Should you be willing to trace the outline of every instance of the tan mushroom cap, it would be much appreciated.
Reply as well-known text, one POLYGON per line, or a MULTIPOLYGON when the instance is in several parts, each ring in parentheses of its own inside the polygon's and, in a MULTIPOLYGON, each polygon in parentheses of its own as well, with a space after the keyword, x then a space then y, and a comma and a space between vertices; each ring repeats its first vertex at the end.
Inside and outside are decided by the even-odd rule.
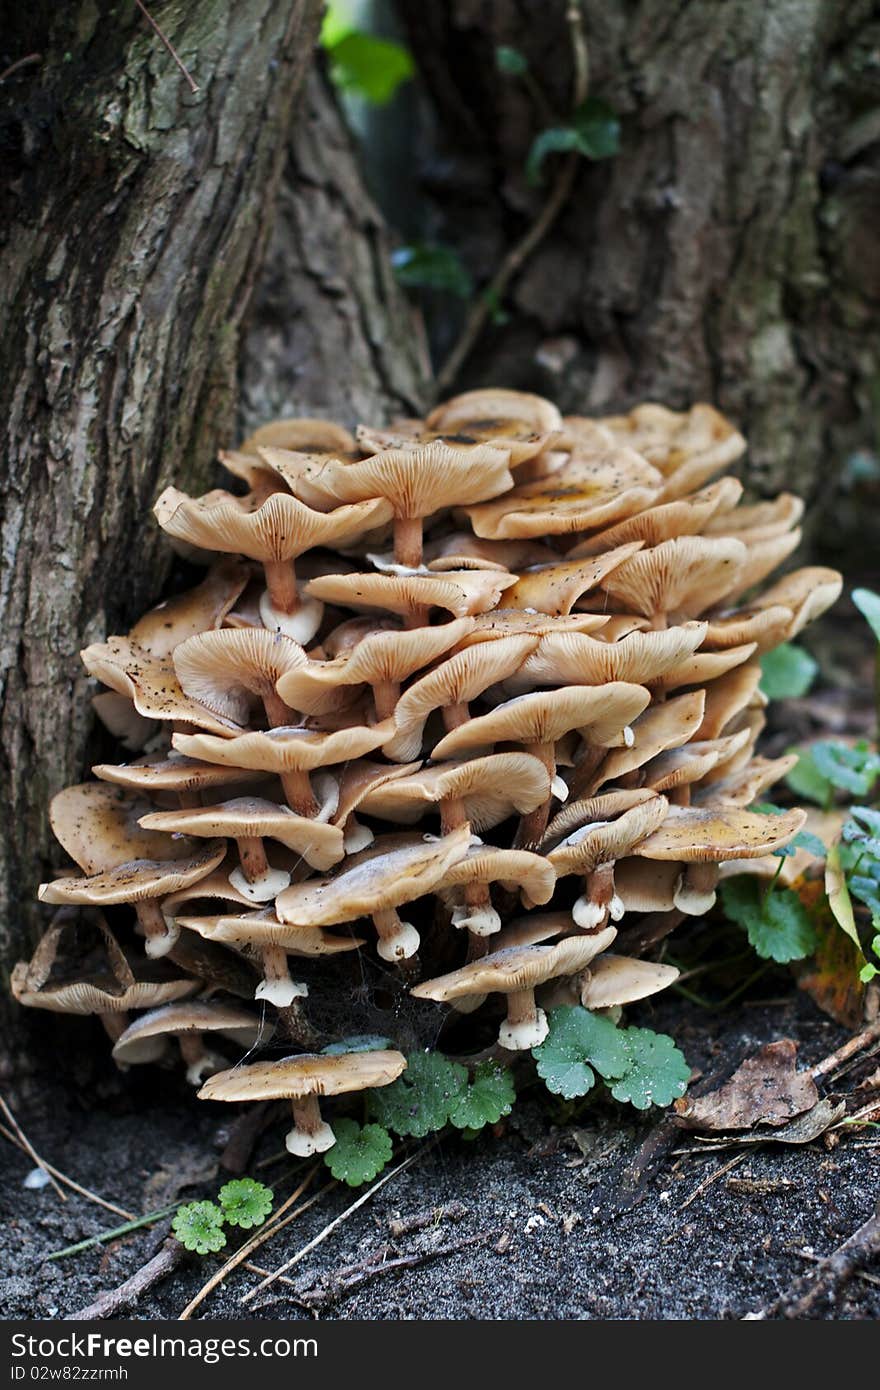
POLYGON ((278 693, 292 708, 308 713, 321 713, 326 702, 328 691, 334 691, 339 685, 372 684, 383 682, 400 682, 430 664, 466 637, 473 625, 473 618, 462 618, 432 627, 382 630, 369 633, 335 660, 313 661, 281 678, 278 684, 278 693))
POLYGON ((665 673, 681 667, 699 647, 705 636, 706 623, 689 622, 681 625, 658 631, 634 631, 616 642, 604 642, 587 634, 575 632, 550 633, 542 637, 538 647, 524 662, 516 680, 526 685, 542 684, 561 685, 569 683, 600 686, 610 682, 652 683, 665 673))
MULTIPOLYGON (((89 673, 119 694, 131 698, 138 713, 148 719, 181 721, 229 738, 238 729, 231 719, 218 717, 216 713, 185 693, 178 679, 171 656, 155 657, 141 649, 124 637, 111 636, 105 643, 92 644, 79 654, 89 673)), ((186 639, 191 642, 200 641, 200 637, 186 639)))
POLYGON ((242 1065, 214 1075, 205 1082, 198 1094, 200 1099, 247 1102, 272 1099, 330 1096, 387 1085, 394 1081, 406 1068, 406 1057, 393 1049, 332 1055, 301 1054, 283 1059, 242 1065))
POLYGON ((703 862, 718 862, 731 859, 763 856, 785 846, 803 826, 807 814, 798 809, 772 815, 764 815, 728 806, 708 808, 671 806, 662 825, 639 844, 637 854, 648 859, 675 860, 686 863, 703 862))
POLYGON ((327 956, 356 950, 366 944, 364 939, 349 935, 336 935, 319 927, 301 927, 280 922, 270 908, 237 916, 226 914, 178 917, 177 921, 179 926, 195 932, 205 939, 238 948, 251 947, 257 949, 268 946, 278 946, 291 955, 303 957, 327 956))
POLYGON ((550 633, 579 632, 593 632, 604 628, 609 620, 604 614, 578 613, 560 616, 505 607, 474 616, 472 629, 458 644, 459 648, 512 635, 529 633, 542 637, 550 633))
POLYGON ((279 726, 273 729, 243 733, 231 742, 209 736, 180 734, 173 735, 173 746, 180 751, 208 762, 231 767, 242 767, 265 773, 281 774, 294 771, 305 771, 341 763, 357 758, 380 747, 393 732, 393 723, 387 721, 375 726, 355 725, 327 732, 296 726, 279 726))
POLYGON ((317 417, 297 417, 271 421, 255 430, 240 446, 242 453, 254 455, 259 448, 268 447, 312 453, 326 452, 337 456, 355 450, 355 439, 348 430, 332 421, 317 417))
POLYGON ((644 766, 644 782, 646 786, 658 791, 672 790, 711 778, 714 771, 721 762, 732 757, 752 742, 750 730, 743 730, 714 741, 692 741, 678 748, 665 751, 644 766))
POLYGON ((568 615, 576 602, 586 593, 607 581, 609 574, 640 550, 641 542, 636 541, 594 557, 587 557, 541 567, 524 574, 506 594, 505 602, 515 608, 536 609, 540 612, 556 615, 568 615))
POLYGON ((762 671, 759 663, 750 661, 713 680, 705 692, 706 701, 704 716, 696 735, 699 739, 711 739, 720 736, 737 717, 755 701, 766 705, 766 700, 759 690, 762 671))
POLYGON ((730 591, 730 599, 735 600, 768 577, 798 546, 802 538, 801 529, 797 529, 766 540, 751 542, 747 545, 747 556, 737 576, 736 583, 730 591))
POLYGON ((558 554, 547 545, 533 539, 509 540, 491 540, 475 536, 469 531, 460 531, 427 541, 424 547, 424 559, 429 568, 439 572, 447 569, 498 568, 512 572, 537 565, 555 563, 559 558, 558 554))
POLYGON ((230 856, 201 880, 176 890, 161 901, 160 907, 166 917, 176 916, 177 909, 188 903, 195 901, 220 900, 253 908, 253 900, 234 887, 229 878, 230 872, 239 866, 234 850, 230 856))
POLYGON ((136 903, 148 899, 164 897, 203 878, 220 863, 226 852, 225 842, 212 841, 200 851, 185 858, 162 860, 135 859, 86 877, 66 877, 39 886, 38 898, 42 902, 101 905, 116 903, 136 903))
POLYGON ((477 993, 510 993, 532 988, 553 978, 576 973, 585 967, 594 956, 595 947, 593 938, 581 935, 568 937, 553 945, 539 944, 506 948, 483 957, 441 977, 421 983, 410 990, 412 996, 443 1002, 477 993))
POLYGON ((498 539, 559 535, 589 530, 608 525, 649 506, 658 496, 663 477, 639 455, 630 449, 609 447, 603 451, 571 456, 564 467, 550 477, 523 484, 498 499, 465 508, 477 536, 498 539))
POLYGON ((310 580, 305 587, 308 594, 322 601, 360 610, 380 609, 406 616, 436 607, 447 610, 458 618, 491 610, 498 604, 502 594, 516 582, 517 575, 495 570, 469 570, 436 574, 399 575, 370 573, 326 575, 310 580))
POLYGON ((246 555, 252 559, 264 562, 293 560, 307 550, 317 546, 337 546, 361 536, 388 521, 391 515, 389 506, 373 493, 370 500, 359 500, 354 506, 340 506, 329 512, 318 512, 287 492, 274 492, 256 506, 254 496, 220 502, 190 497, 174 488, 168 488, 160 497, 154 510, 163 529, 176 538, 207 550, 246 555))
POLYGON ((538 744, 552 743, 573 729, 579 730, 588 741, 599 746, 609 746, 625 741, 625 729, 648 706, 650 695, 640 686, 617 681, 604 686, 574 686, 517 696, 497 706, 487 714, 473 718, 446 735, 435 747, 432 756, 437 759, 457 756, 469 749, 510 741, 538 744))
POLYGON ((394 714, 394 736, 385 743, 384 753, 393 760, 408 761, 419 756, 426 722, 433 711, 449 707, 466 705, 519 668, 527 655, 537 645, 538 637, 531 634, 517 634, 469 646, 444 660, 430 672, 413 683, 399 698, 394 714))
POLYGON ((668 540, 708 530, 708 523, 720 513, 722 519, 737 503, 742 493, 742 484, 734 478, 725 477, 688 497, 649 508, 576 544, 568 553, 571 559, 600 554, 630 542, 641 541, 647 546, 656 546, 668 540))
POLYGON ((93 766, 92 771, 101 780, 121 786, 146 792, 175 791, 193 791, 260 780, 261 773, 245 769, 219 765, 190 758, 176 752, 146 755, 128 764, 100 764, 93 766))
POLYGON ((301 646, 289 637, 277 632, 247 628, 243 629, 227 629, 199 634, 178 646, 173 655, 175 669, 182 688, 207 708, 240 725, 246 725, 257 698, 274 697, 277 681, 287 672, 305 664, 308 660, 301 646))
POLYGON ((676 412, 656 403, 644 403, 625 416, 605 417, 599 422, 615 436, 643 455, 665 475, 665 499, 682 496, 702 486, 708 479, 741 456, 746 447, 745 441, 732 424, 710 405, 699 402, 686 412, 676 412))
MULTIPOLYGON (((511 947, 528 946, 542 943, 558 936, 569 935, 575 931, 575 924, 570 910, 540 913, 532 912, 507 922, 495 939, 495 950, 499 951, 511 947)), ((608 947, 617 936, 617 927, 610 926, 588 938, 597 944, 597 954, 608 947)))
POLYGON ((299 815, 289 808, 258 797, 243 797, 208 806, 153 812, 141 818, 141 824, 148 829, 161 830, 170 834, 185 834, 206 837, 255 838, 275 840, 302 855, 312 867, 325 870, 342 859, 344 852, 342 831, 337 827, 319 820, 299 815))
POLYGON ((612 783, 649 762, 667 750, 679 747, 695 737, 703 718, 706 698, 704 691, 700 690, 679 695, 656 705, 651 705, 632 723, 633 745, 612 749, 597 771, 593 780, 596 787, 604 782, 612 783))
POLYGON ((756 607, 729 612, 710 618, 704 645, 708 650, 721 650, 754 642, 756 652, 762 653, 779 645, 791 636, 794 623, 794 614, 790 608, 778 604, 767 607, 756 607))
POLYGON ((413 824, 431 807, 446 800, 461 800, 470 824, 476 832, 491 828, 513 813, 526 814, 545 802, 550 794, 550 773, 540 758, 518 751, 499 754, 424 768, 413 774, 377 787, 364 796, 360 805, 364 813, 404 824, 413 824))
POLYGON ((148 799, 101 782, 72 785, 55 795, 50 806, 50 823, 56 837, 66 852, 86 874, 95 874, 136 859, 182 860, 196 848, 192 841, 170 841, 167 836, 147 833, 139 824, 140 817, 153 809, 148 799))
POLYGON ((98 692, 91 700, 92 707, 101 723, 126 750, 135 751, 143 749, 157 731, 158 726, 156 722, 141 715, 130 698, 111 690, 98 692))
POLYGON ((672 911, 676 906, 676 894, 683 865, 675 861, 657 861, 636 857, 625 857, 618 860, 615 867, 615 891, 627 913, 633 912, 648 913, 672 911))
POLYGON ((794 614, 794 621, 788 635, 789 640, 833 605, 839 597, 843 586, 842 576, 836 571, 823 567, 805 567, 786 574, 762 594, 759 601, 762 607, 778 604, 791 609, 794 614))
POLYGON ((148 611, 128 633, 128 641, 157 657, 167 657, 179 642, 202 631, 218 628, 243 592, 251 576, 250 569, 240 563, 225 561, 210 568, 202 582, 194 588, 165 601, 148 611))
POLYGON ((168 1039, 182 1034, 218 1032, 245 1047, 251 1047, 262 1035, 271 1036, 271 1026, 265 1028, 259 1018, 234 1004, 199 999, 163 1005, 133 1020, 116 1041, 112 1053, 114 1060, 123 1065, 137 1065, 156 1061, 161 1055, 168 1039))
POLYGON ((35 988, 28 980, 28 964, 20 961, 12 970, 10 984, 12 995, 19 1004, 58 1013, 81 1015, 116 1013, 154 1007, 185 998, 201 987, 201 981, 194 979, 137 980, 124 989, 107 977, 100 983, 91 978, 55 983, 51 981, 35 988))
POLYGON ((766 790, 787 775, 798 762, 798 754, 789 754, 773 760, 755 758, 722 779, 701 785, 697 790, 695 799, 701 803, 747 807, 760 797, 766 790))
POLYGON ((479 845, 470 848, 464 858, 453 864, 435 891, 442 893, 448 890, 474 883, 500 883, 505 888, 523 890, 531 902, 538 905, 546 904, 552 897, 556 882, 556 875, 552 864, 542 855, 523 850, 498 848, 493 846, 479 845))
POLYGON ((379 837, 370 848, 353 857, 332 877, 292 885, 277 896, 275 904, 276 914, 281 921, 300 926, 329 926, 392 909, 432 892, 453 864, 467 853, 471 837, 470 827, 465 825, 442 837, 413 836, 409 837, 390 837, 395 843, 389 848, 385 842, 388 837, 379 837))
POLYGON ((645 680, 654 693, 700 684, 708 684, 723 676, 733 669, 749 661, 756 651, 756 643, 747 644, 718 652, 698 652, 666 670, 658 676, 645 680))
POLYGON ((802 499, 790 493, 783 492, 771 501, 739 506, 719 516, 712 516, 703 529, 706 535, 738 536, 748 544, 760 541, 772 539, 794 528, 801 521, 804 511, 804 503, 802 499))
POLYGON ((628 611, 649 615, 672 613, 676 619, 697 617, 734 590, 746 566, 748 551, 742 541, 725 537, 708 538, 692 535, 665 541, 656 546, 641 550, 613 569, 602 581, 602 588, 628 611))
POLYGON ((680 971, 675 967, 628 957, 605 953, 590 967, 589 976, 582 986, 580 995, 582 1006, 592 1010, 620 1006, 649 997, 668 987, 679 977, 680 971))
POLYGON ((444 434, 502 444, 510 450, 511 465, 516 466, 532 458, 552 441, 562 426, 562 417, 553 403, 538 395, 501 388, 482 388, 457 395, 434 408, 425 421, 428 428, 444 434))
MULTIPOLYGON (((651 835, 663 823, 670 808, 667 799, 658 795, 651 795, 616 815, 614 819, 589 821, 572 832, 549 853, 548 857, 560 876, 572 874, 588 875, 601 864, 611 863, 631 853, 634 847, 651 835)), ((601 815, 600 803, 611 798, 595 798, 596 816, 601 815)), ((609 809, 605 814, 614 814, 609 809)), ((560 817, 554 822, 558 826, 560 817)))

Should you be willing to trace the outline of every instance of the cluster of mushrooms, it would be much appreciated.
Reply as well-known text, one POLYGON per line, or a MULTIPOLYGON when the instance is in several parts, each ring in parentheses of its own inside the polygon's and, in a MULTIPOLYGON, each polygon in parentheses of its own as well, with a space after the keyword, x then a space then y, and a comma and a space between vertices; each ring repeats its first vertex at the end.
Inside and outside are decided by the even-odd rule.
POLYGON ((680 414, 651 403, 615 418, 565 417, 542 397, 500 389, 460 394, 424 418, 350 432, 322 419, 274 421, 220 460, 235 482, 195 499, 168 487, 154 507, 159 524, 185 559, 207 567, 200 584, 151 610, 127 633, 87 647, 83 663, 106 690, 94 699, 99 717, 136 757, 92 768, 97 780, 62 791, 51 804, 53 832, 75 866, 39 890, 59 910, 32 960, 15 968, 12 990, 22 1005, 101 1017, 120 1067, 183 1057, 188 1077, 208 1100, 292 1100, 291 1153, 309 1155, 335 1143, 317 1097, 387 1085, 403 1071, 407 1044, 512 1060, 547 1036, 547 1008, 564 1002, 612 1010, 670 984, 677 971, 641 957, 677 925, 712 908, 718 876, 764 862, 799 831, 804 813, 760 814, 749 808, 793 761, 754 755, 763 722, 759 655, 794 636, 838 597, 839 575, 807 567, 765 584, 799 542, 797 497, 742 505, 740 483, 723 472, 746 447, 736 429, 707 404, 680 414), (380 1016, 386 1043, 351 1051, 339 1037, 373 1031, 380 1016))

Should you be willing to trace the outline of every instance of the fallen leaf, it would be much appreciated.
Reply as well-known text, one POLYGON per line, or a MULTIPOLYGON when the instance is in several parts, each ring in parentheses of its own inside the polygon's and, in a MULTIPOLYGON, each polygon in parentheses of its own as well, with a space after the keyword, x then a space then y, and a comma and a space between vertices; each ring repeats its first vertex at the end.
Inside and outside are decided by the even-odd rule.
POLYGON ((828 920, 814 919, 817 942, 814 956, 799 969, 797 978, 799 987, 809 994, 820 1008, 833 1019, 848 1029, 857 1030, 863 1024, 865 1001, 865 987, 858 977, 862 958, 849 937, 842 932, 836 922, 828 920))
POLYGON ((809 1143, 820 1136, 846 1114, 846 1102, 833 1103, 830 1099, 822 1099, 810 1110, 778 1128, 758 1127, 747 1133, 720 1138, 709 1135, 695 1134, 694 1138, 700 1141, 702 1150, 713 1151, 734 1147, 767 1143, 780 1143, 796 1145, 809 1143))
POLYGON ((841 862, 839 845, 835 844, 828 850, 825 872, 825 886, 830 908, 834 917, 841 928, 854 944, 861 957, 862 951, 850 896, 841 862))
POLYGON ((792 1040, 784 1039, 764 1046, 754 1057, 747 1058, 723 1086, 698 1098, 685 1097, 674 1103, 678 1120, 684 1127, 712 1131, 749 1130, 760 1124, 779 1126, 816 1105, 819 1093, 809 1071, 798 1071, 796 1066, 797 1046, 792 1040))

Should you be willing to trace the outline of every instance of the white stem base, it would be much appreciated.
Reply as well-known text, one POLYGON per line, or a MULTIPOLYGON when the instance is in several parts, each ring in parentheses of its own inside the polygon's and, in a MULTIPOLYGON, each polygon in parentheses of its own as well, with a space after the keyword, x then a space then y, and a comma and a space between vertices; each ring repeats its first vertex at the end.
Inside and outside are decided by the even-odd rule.
POLYGON ((407 566, 394 561, 393 553, 388 553, 367 553, 366 559, 381 573, 404 577, 427 575, 431 573, 425 565, 413 566, 407 566))
POLYGON ((146 938, 144 947, 146 956, 151 959, 159 959, 167 955, 179 939, 180 930, 174 918, 165 917, 166 932, 162 935, 153 935, 146 938))
POLYGON ((285 1008, 290 1006, 296 998, 308 997, 308 986, 304 983, 296 982, 291 979, 277 979, 269 980, 263 979, 256 988, 254 996, 255 1000, 263 1000, 272 1004, 278 1008, 285 1008))
POLYGON ((552 796, 561 802, 565 802, 568 798, 569 794, 569 787, 563 778, 557 774, 552 779, 550 788, 552 796))
POLYGON ((290 873, 284 870, 272 869, 255 882, 250 882, 245 876, 242 870, 239 866, 228 874, 228 880, 231 886, 253 903, 265 903, 271 901, 289 886, 291 877, 290 873))
POLYGON ((358 821, 352 814, 348 819, 343 832, 343 846, 346 854, 351 855, 367 848, 374 840, 374 835, 371 829, 358 821))
POLYGON ((612 897, 609 903, 609 915, 611 920, 615 922, 622 920, 625 914, 625 905, 622 899, 615 893, 612 897))
POLYGON ((391 935, 384 937, 380 937, 377 943, 377 952, 381 959, 390 963, 395 963, 413 956, 417 953, 420 945, 420 939, 418 931, 409 923, 401 921, 397 930, 391 935))
POLYGON ((268 629, 280 631, 302 645, 308 643, 315 635, 320 627, 323 616, 324 606, 321 602, 308 596, 302 597, 296 610, 290 614, 277 610, 272 605, 268 590, 265 590, 260 600, 259 613, 264 625, 268 629))
POLYGON ((483 937, 492 935, 500 931, 502 925, 500 917, 496 910, 491 906, 476 906, 461 905, 454 907, 452 913, 452 925, 456 928, 469 930, 474 935, 483 937))
POLYGON ((549 1025, 544 1009, 536 1008, 534 1019, 515 1023, 505 1022, 500 1027, 498 1040, 501 1047, 513 1051, 524 1051, 540 1045, 548 1037, 549 1025))
POLYGON ((699 890, 687 883, 686 876, 682 875, 677 884, 672 897, 676 908, 687 915, 701 916, 709 912, 715 904, 717 896, 715 890, 699 890))
POLYGON ((203 1055, 189 1064, 186 1070, 186 1081, 193 1086, 200 1086, 207 1077, 226 1068, 228 1064, 227 1060, 216 1053, 205 1051, 203 1055))
POLYGON ((285 1138, 285 1146, 288 1152, 298 1157, 306 1158, 318 1153, 327 1152, 336 1142, 336 1138, 331 1128, 326 1122, 322 1122, 313 1133, 307 1133, 295 1127, 288 1132, 285 1138))
POLYGON ((594 931, 602 925, 606 918, 608 911, 607 907, 594 902, 582 895, 578 898, 573 906, 572 913, 574 922, 585 931, 594 931))

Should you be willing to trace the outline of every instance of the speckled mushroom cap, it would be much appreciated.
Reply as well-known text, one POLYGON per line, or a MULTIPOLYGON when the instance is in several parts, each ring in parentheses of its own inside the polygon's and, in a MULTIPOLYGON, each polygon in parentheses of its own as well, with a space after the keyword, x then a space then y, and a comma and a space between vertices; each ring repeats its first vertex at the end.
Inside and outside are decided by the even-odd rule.
POLYGON ((702 532, 717 514, 725 514, 737 503, 742 493, 742 484, 734 478, 723 478, 690 496, 649 508, 576 544, 569 552, 570 559, 596 555, 633 541, 640 541, 649 546, 656 546, 669 539, 702 532))
POLYGON ((413 996, 442 1002, 477 993, 509 993, 530 988, 554 978, 577 973, 593 959, 595 944, 593 937, 583 935, 567 937, 553 945, 540 944, 507 948, 494 952, 443 976, 421 983, 409 990, 413 996))
POLYGON ((361 610, 377 609, 399 614, 405 617, 434 608, 444 609, 460 618, 494 609, 504 591, 516 582, 517 576, 497 570, 466 571, 407 575, 369 573, 324 575, 311 580, 305 587, 307 594, 322 601, 361 610))
POLYGON ((55 836, 66 852, 86 874, 93 874, 139 859, 164 860, 184 859, 200 846, 184 839, 171 840, 165 835, 151 833, 140 826, 139 819, 153 809, 149 800, 131 791, 107 784, 87 783, 66 787, 53 798, 50 807, 50 823, 55 836))
POLYGON ((137 712, 146 719, 184 722, 228 738, 238 731, 238 725, 232 718, 222 717, 183 691, 171 656, 155 657, 124 637, 110 637, 106 642, 93 644, 79 653, 88 672, 117 693, 131 699, 137 712))
MULTIPOLYGON (((685 412, 677 412, 655 403, 644 403, 625 416, 603 417, 600 423, 617 439, 635 449, 660 470, 664 477, 664 501, 680 497, 702 486, 706 481, 739 458, 747 446, 741 434, 713 407, 701 402, 685 412)), ((568 416, 565 422, 568 429, 575 428, 575 420, 568 416)))
POLYGON ((526 572, 508 592, 504 601, 516 609, 536 610, 550 615, 569 615, 576 601, 608 579, 609 574, 640 549, 642 543, 637 541, 596 556, 543 565, 526 572))
POLYGON ((452 889, 474 883, 500 883, 504 888, 523 891, 532 904, 544 905, 552 898, 556 880, 555 868, 545 856, 524 850, 499 848, 485 845, 475 845, 470 848, 464 858, 452 865, 435 891, 442 894, 452 889))
POLYGON ((553 403, 537 395, 500 388, 482 388, 458 395, 434 408, 427 417, 425 425, 445 438, 460 441, 471 440, 502 445, 510 451, 511 467, 517 467, 553 444, 561 429, 562 417, 553 403))
POLYGON ((165 811, 152 811, 140 819, 146 829, 211 838, 219 837, 272 839, 301 854, 312 867, 324 870, 339 862, 344 854, 342 830, 321 820, 299 815, 288 807, 257 797, 241 797, 214 805, 165 811))
POLYGON ((635 852, 644 858, 688 862, 717 862, 734 858, 749 858, 769 854, 785 846, 803 826, 807 813, 794 809, 770 816, 726 806, 708 808, 670 806, 662 825, 640 842, 635 852))
POLYGON ((719 781, 707 781, 696 788, 695 799, 700 804, 724 805, 740 807, 748 807, 758 800, 767 789, 785 777, 794 767, 799 759, 797 753, 774 759, 754 758, 719 781))
POLYGON ((116 1041, 113 1050, 113 1058, 122 1065, 138 1065, 156 1060, 161 1054, 169 1038, 188 1033, 219 1033, 248 1049, 261 1037, 268 1041, 274 1030, 271 1023, 263 1023, 260 1018, 237 1005, 214 1000, 208 1001, 199 999, 167 1004, 146 1013, 133 1020, 116 1041))
POLYGON ((365 795, 361 804, 364 813, 404 824, 413 824, 434 805, 449 799, 460 800, 474 831, 483 831, 499 823, 512 813, 526 814, 544 802, 550 794, 550 773, 542 761, 533 755, 522 752, 512 752, 426 767, 406 777, 378 786, 365 795))
POLYGON ((217 1073, 205 1082, 198 1094, 200 1099, 247 1102, 273 1099, 329 1096, 391 1084, 406 1069, 406 1057, 395 1050, 378 1050, 334 1055, 301 1054, 278 1060, 253 1063, 217 1073))
POLYGON ((606 953, 591 964, 588 978, 582 985, 580 995, 582 1006, 592 1010, 620 1006, 646 998, 668 987, 679 977, 680 971, 673 966, 606 953))
POLYGON ((135 859, 85 877, 70 876, 40 885, 38 896, 40 901, 57 904, 84 904, 97 906, 129 902, 134 903, 154 898, 161 898, 199 881, 216 868, 226 854, 225 841, 210 841, 202 849, 183 858, 163 860, 135 859))
POLYGON ((465 825, 442 837, 422 836, 378 837, 369 848, 350 858, 339 872, 333 876, 292 885, 277 896, 275 904, 276 914, 281 921, 301 926, 331 926, 397 907, 433 891, 452 865, 466 855, 471 839, 470 826, 465 825))
POLYGON ((305 664, 308 659, 302 647, 289 636, 265 629, 242 628, 213 631, 200 634, 180 644, 173 653, 174 668, 182 689, 201 705, 237 725, 246 725, 257 700, 267 694, 274 696, 277 682, 286 672, 305 664))
MULTIPOLYGON (((597 818, 589 821, 570 833, 549 852, 549 858, 560 877, 569 874, 588 874, 601 864, 613 862, 627 854, 662 824, 670 808, 665 797, 650 794, 614 815, 614 796, 596 798, 593 804, 597 818), (599 819, 603 812, 615 818, 603 821, 599 819)), ((558 832, 560 816, 553 824, 558 832)), ((616 793, 619 799, 625 793, 616 793)))
POLYGON ((127 1012, 131 1010, 150 1008, 186 998, 200 988, 201 981, 186 977, 136 980, 126 988, 121 988, 107 977, 75 979, 71 981, 47 982, 35 989, 29 982, 27 962, 19 962, 14 966, 10 979, 10 989, 17 1002, 23 1005, 62 1014, 86 1015, 127 1012))
POLYGON ((220 764, 226 767, 242 767, 265 773, 281 774, 290 771, 308 771, 358 758, 379 748, 394 732, 393 722, 370 726, 358 725, 327 731, 298 726, 278 726, 272 729, 243 733, 230 743, 210 736, 175 734, 171 742, 177 750, 207 762, 220 764))
POLYGON ((500 742, 513 741, 528 744, 552 743, 573 729, 581 730, 585 738, 598 746, 609 746, 628 741, 625 731, 633 720, 647 707, 651 696, 643 687, 621 682, 613 682, 600 687, 573 686, 521 695, 497 705, 489 713, 474 718, 449 733, 435 745, 433 756, 438 759, 458 756, 470 749, 492 746, 500 742))
POLYGON ((103 781, 151 794, 166 791, 197 791, 261 780, 262 773, 244 768, 215 764, 190 758, 174 751, 158 754, 149 754, 125 764, 100 764, 92 766, 92 772, 103 781))
POLYGON ((532 688, 536 684, 563 685, 568 684, 601 685, 617 681, 639 684, 654 682, 666 672, 677 669, 697 651, 705 637, 706 623, 689 622, 663 631, 632 631, 618 641, 608 642, 584 633, 567 631, 542 635, 537 648, 526 659, 512 685, 532 688))
POLYGON ((250 568, 241 563, 229 560, 211 567, 202 582, 194 588, 166 600, 148 611, 129 631, 127 640, 156 657, 167 657, 181 641, 202 631, 219 627, 242 593, 250 578, 250 568))
POLYGON ((355 450, 355 440, 351 432, 336 423, 319 417, 298 417, 274 420, 256 429, 240 446, 240 452, 249 455, 257 455, 257 449, 273 447, 284 450, 295 450, 311 454, 326 453, 337 457, 355 450))
POLYGON ((209 916, 182 916, 176 919, 179 926, 196 932, 205 939, 240 948, 248 947, 281 946, 288 953, 299 956, 323 956, 334 955, 357 949, 365 944, 364 939, 350 935, 336 935, 319 927, 300 927, 279 921, 270 908, 237 916, 225 914, 209 916))
MULTIPOLYGON (((458 644, 460 649, 476 643, 490 641, 517 634, 532 634, 541 637, 551 633, 578 632, 594 632, 607 626, 609 620, 606 615, 580 612, 563 615, 553 615, 504 607, 474 616, 472 629, 458 644)), ((633 619, 633 625, 638 626, 641 620, 633 619)))

